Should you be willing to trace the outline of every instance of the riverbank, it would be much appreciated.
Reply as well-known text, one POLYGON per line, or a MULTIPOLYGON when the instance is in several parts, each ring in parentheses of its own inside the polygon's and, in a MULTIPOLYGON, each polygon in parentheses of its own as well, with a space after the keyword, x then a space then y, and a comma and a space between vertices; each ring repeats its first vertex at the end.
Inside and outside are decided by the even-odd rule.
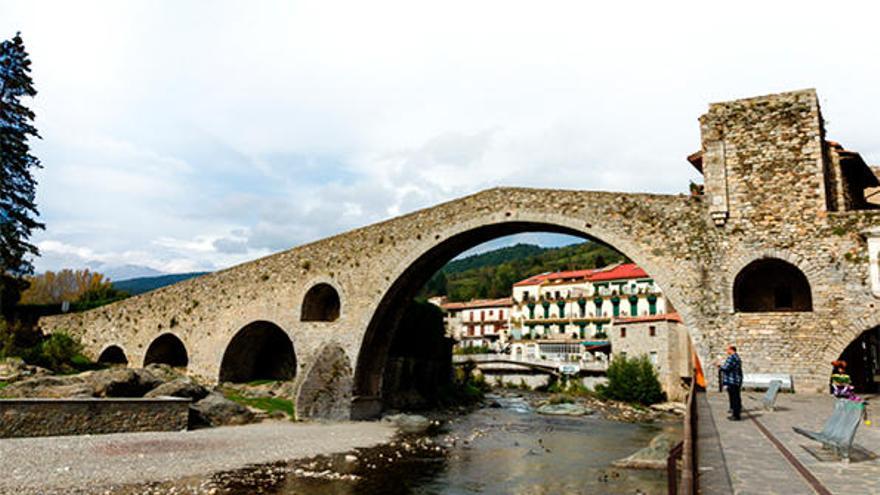
POLYGON ((631 471, 612 467, 612 463, 644 447, 659 433, 680 434, 680 417, 669 413, 586 397, 568 397, 532 391, 495 390, 480 404, 426 413, 431 427, 425 433, 401 436, 390 422, 327 423, 297 423, 282 421, 172 433, 144 433, 0 440, 0 467, 6 475, 0 479, 0 494, 163 494, 168 493, 246 495, 257 493, 312 495, 355 492, 365 495, 424 493, 412 487, 423 487, 430 493, 503 493, 541 487, 548 483, 562 490, 600 489, 600 493, 658 493, 664 485, 664 473, 631 471), (558 416, 537 414, 541 404, 572 400, 590 412, 579 416, 558 416))
POLYGON ((369 447, 391 441, 395 433, 393 426, 379 422, 297 423, 286 421, 268 421, 258 424, 223 427, 183 432, 126 433, 108 435, 6 439, 0 441, 0 493, 22 495, 30 494, 125 493, 125 485, 176 480, 195 476, 206 477, 219 472, 242 469, 247 466, 299 459, 369 447))
POLYGON ((430 412, 430 429, 423 434, 397 436, 390 442, 349 452, 256 466, 160 483, 143 483, 126 486, 115 492, 125 495, 174 494, 203 495, 249 495, 255 493, 273 493, 281 495, 316 495, 356 493, 360 495, 408 495, 428 493, 438 495, 536 493, 662 494, 666 491, 665 471, 614 468, 614 461, 628 456, 647 445, 660 434, 681 436, 680 417, 657 412, 652 422, 642 423, 608 420, 602 411, 579 416, 538 415, 535 406, 549 399, 549 394, 527 392, 490 395, 481 407, 430 412))

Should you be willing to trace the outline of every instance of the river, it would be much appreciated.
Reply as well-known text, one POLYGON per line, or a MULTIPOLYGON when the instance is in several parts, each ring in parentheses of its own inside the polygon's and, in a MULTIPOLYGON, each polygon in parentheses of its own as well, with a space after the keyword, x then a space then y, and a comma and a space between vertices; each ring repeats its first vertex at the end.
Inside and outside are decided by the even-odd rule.
POLYGON ((519 494, 524 495, 604 494, 666 494, 665 471, 619 469, 611 467, 612 461, 627 456, 645 445, 662 430, 680 434, 680 421, 650 424, 624 423, 603 419, 598 415, 579 417, 538 415, 521 398, 498 399, 499 407, 485 407, 446 422, 428 436, 403 438, 390 445, 359 451, 353 456, 336 455, 289 463, 283 463, 218 474, 198 484, 205 492, 240 495, 258 493, 293 495, 405 495, 519 494))

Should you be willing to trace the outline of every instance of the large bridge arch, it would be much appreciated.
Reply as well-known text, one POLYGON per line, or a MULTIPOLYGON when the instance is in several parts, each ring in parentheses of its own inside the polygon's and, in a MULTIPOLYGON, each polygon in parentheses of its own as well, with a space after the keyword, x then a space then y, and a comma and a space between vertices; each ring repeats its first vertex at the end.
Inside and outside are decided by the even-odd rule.
POLYGON ((566 234, 610 245, 641 266, 663 289, 685 322, 700 357, 705 357, 699 346, 702 336, 698 327, 689 324, 695 311, 685 294, 699 279, 699 269, 693 268, 683 257, 663 256, 670 240, 653 229, 640 229, 638 223, 617 223, 618 217, 577 213, 519 210, 505 210, 448 224, 444 228, 434 231, 427 230, 419 235, 417 246, 408 251, 385 276, 387 286, 378 293, 366 316, 365 329, 357 356, 354 381, 354 401, 352 413, 354 418, 368 417, 376 414, 381 406, 382 377, 390 346, 405 303, 438 270, 457 255, 473 247, 496 238, 527 232, 545 232, 566 234), (651 240, 644 237, 652 235, 659 235, 651 240))

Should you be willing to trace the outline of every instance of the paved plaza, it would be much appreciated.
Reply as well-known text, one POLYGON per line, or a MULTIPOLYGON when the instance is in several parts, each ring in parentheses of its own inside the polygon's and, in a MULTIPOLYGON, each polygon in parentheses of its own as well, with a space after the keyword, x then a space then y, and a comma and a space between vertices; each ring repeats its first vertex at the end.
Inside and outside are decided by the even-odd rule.
MULTIPOLYGON (((776 411, 763 411, 760 404, 762 392, 745 392, 743 396, 744 414, 741 422, 727 420, 727 395, 715 392, 701 395, 699 446, 700 492, 707 494, 828 494, 880 494, 880 425, 861 423, 855 438, 855 450, 849 463, 835 459, 821 450, 821 445, 791 431, 793 425, 809 430, 819 431, 832 412, 833 398, 829 395, 808 394, 804 395, 779 394, 776 411)), ((875 409, 880 402, 880 398, 874 398, 868 408, 869 419, 874 420, 875 409)))

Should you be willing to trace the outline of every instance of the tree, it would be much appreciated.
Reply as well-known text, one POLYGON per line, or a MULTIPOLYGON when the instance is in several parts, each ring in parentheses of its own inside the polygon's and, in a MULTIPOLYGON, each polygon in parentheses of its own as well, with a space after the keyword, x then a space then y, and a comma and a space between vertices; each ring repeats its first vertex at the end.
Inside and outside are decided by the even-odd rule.
POLYGON ((32 124, 35 114, 20 101, 25 97, 33 97, 37 94, 29 74, 31 61, 18 32, 14 38, 0 43, 0 260, 3 282, 0 304, 7 308, 14 303, 22 286, 21 281, 23 276, 33 273, 33 265, 28 256, 39 255, 37 247, 29 242, 32 232, 37 229, 44 229, 44 225, 35 219, 39 215, 35 202, 35 190, 36 182, 32 174, 33 170, 41 167, 39 160, 30 153, 29 138, 40 138, 37 130, 32 124))
POLYGON ((21 295, 21 304, 57 304, 65 301, 72 302, 94 302, 116 298, 121 294, 112 287, 112 282, 104 278, 103 274, 92 272, 87 269, 83 270, 75 270, 65 269, 58 272, 48 271, 42 274, 25 278, 31 284, 21 295))

